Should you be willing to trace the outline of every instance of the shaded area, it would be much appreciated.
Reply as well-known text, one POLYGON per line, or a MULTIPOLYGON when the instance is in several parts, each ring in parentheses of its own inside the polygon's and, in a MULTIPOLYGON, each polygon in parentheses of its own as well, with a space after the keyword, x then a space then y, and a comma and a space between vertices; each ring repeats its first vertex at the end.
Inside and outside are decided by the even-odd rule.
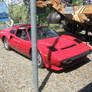
POLYGON ((58 36, 64 35, 68 35, 73 36, 85 42, 88 42, 91 46, 92 44, 92 33, 88 35, 87 34, 79 33, 73 33, 62 31, 64 32, 56 32, 60 35, 58 36))
POLYGON ((39 92, 41 92, 44 88, 50 77, 52 73, 53 72, 49 72, 43 81, 40 87, 39 88, 39 92))
POLYGON ((79 59, 74 61, 74 65, 69 67, 70 68, 66 68, 62 71, 66 73, 69 72, 73 71, 88 63, 91 61, 90 59, 86 57, 83 57, 79 59))
POLYGON ((92 92, 92 82, 86 86, 77 92, 92 92))
POLYGON ((77 33, 72 35, 76 36, 75 37, 83 41, 91 43, 89 42, 92 42, 92 35, 90 35, 79 33, 77 33))

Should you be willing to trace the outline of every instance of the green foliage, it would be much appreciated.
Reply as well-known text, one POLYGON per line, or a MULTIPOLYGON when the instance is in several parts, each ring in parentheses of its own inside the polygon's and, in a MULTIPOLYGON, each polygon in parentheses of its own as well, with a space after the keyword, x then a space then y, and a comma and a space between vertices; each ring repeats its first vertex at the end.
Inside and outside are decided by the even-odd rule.
POLYGON ((10 17, 14 20, 14 23, 26 23, 27 21, 27 10, 25 6, 26 5, 17 5, 13 6, 9 5, 9 13, 10 17))
POLYGON ((73 0, 73 5, 82 5, 83 0, 73 0))
POLYGON ((40 14, 40 24, 45 25, 49 24, 48 23, 46 18, 47 16, 46 15, 48 14, 40 14))
POLYGON ((51 12, 50 7, 48 7, 47 6, 46 11, 45 13, 41 13, 37 15, 40 16, 40 24, 45 25, 47 25, 48 24, 47 17, 50 12, 51 12))

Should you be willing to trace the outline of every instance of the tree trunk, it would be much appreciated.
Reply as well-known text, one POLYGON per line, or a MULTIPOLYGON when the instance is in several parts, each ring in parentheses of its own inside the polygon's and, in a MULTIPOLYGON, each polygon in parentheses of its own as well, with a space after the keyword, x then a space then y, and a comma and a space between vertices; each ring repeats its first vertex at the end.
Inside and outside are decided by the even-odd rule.
POLYGON ((30 0, 23 0, 28 12, 28 25, 30 22, 31 17, 30 14, 30 0))
POLYGON ((12 27, 14 25, 14 21, 10 16, 9 19, 10 23, 8 22, 5 23, 8 25, 8 27, 12 27))

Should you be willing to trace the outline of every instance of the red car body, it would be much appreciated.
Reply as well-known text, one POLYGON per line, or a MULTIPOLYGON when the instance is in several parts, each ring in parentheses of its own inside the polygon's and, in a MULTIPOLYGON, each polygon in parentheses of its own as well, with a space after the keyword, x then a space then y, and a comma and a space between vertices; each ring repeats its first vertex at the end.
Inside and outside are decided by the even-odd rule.
MULTIPOLYGON (((46 37, 42 39, 38 39, 37 44, 37 48, 40 53, 44 64, 46 68, 49 68, 55 70, 60 70, 64 69, 64 66, 68 66, 75 62, 75 60, 85 56, 91 52, 92 51, 90 47, 83 42, 76 38, 69 35, 61 35, 59 38, 59 36, 55 34, 57 36, 53 36, 50 32, 50 37, 46 37)), ((29 25, 19 25, 21 26, 17 26, 10 28, 0 31, 0 38, 3 42, 3 40, 5 36, 7 40, 10 47, 23 54, 29 57, 31 56, 31 50, 32 46, 31 39, 28 29, 32 27, 29 25), (25 30, 27 33, 27 38, 28 36, 27 40, 22 39, 17 36, 17 31, 20 29, 25 29, 25 30)), ((38 26, 38 28, 42 28, 47 27, 49 31, 48 31, 49 33, 51 29, 47 26, 45 26, 41 25, 43 26, 38 26)), ((39 33, 38 29, 37 32, 38 33, 39 33)), ((52 32, 54 32, 53 30, 52 32)))

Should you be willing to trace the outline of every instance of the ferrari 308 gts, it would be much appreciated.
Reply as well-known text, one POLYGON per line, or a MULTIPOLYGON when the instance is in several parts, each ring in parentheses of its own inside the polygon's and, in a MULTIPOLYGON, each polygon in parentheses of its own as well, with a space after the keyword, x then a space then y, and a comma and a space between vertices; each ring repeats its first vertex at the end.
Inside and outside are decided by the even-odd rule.
MULTIPOLYGON (((55 70, 60 70, 64 69, 65 66, 69 66, 73 64, 76 60, 85 56, 92 52, 91 48, 83 42, 80 40, 72 36, 68 35, 64 35, 64 34, 60 36, 49 27, 50 26, 44 25, 40 25, 38 26, 37 27, 37 58, 38 66, 42 68, 43 67, 44 67, 55 70)), ((0 31, 0 38, 2 41, 4 45, 5 49, 10 50, 11 48, 26 56, 31 58, 32 45, 31 38, 31 26, 27 24, 28 25, 23 25, 15 26, 11 28, 10 28, 0 31)))

